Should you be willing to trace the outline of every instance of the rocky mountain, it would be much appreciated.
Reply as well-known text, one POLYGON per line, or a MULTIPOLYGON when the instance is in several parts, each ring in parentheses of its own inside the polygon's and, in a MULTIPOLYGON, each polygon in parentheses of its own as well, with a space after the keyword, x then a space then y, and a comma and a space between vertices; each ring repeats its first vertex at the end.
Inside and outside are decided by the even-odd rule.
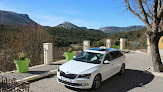
POLYGON ((122 27, 117 27, 111 26, 113 27, 102 27, 98 29, 104 32, 104 33, 113 34, 119 33, 122 32, 132 31, 141 29, 145 27, 146 26, 136 26, 122 27))
POLYGON ((89 30, 85 27, 80 27, 80 29, 87 30, 89 30))
MULTIPOLYGON (((109 27, 102 27, 97 30, 98 31, 99 31, 109 34, 116 34, 117 33, 130 31, 137 30, 144 28, 144 26, 136 26, 122 27, 117 27, 111 26, 109 27)), ((57 26, 55 27, 61 27, 65 28, 70 29, 70 28, 77 29, 90 30, 85 27, 78 27, 78 26, 73 24, 69 22, 65 22, 61 24, 60 24, 57 26)))
POLYGON ((65 22, 61 24, 60 24, 57 26, 55 27, 61 27, 69 29, 73 28, 74 29, 80 29, 87 30, 87 28, 85 27, 79 27, 69 22, 65 22))
POLYGON ((30 19, 28 15, 26 14, 19 14, 14 12, 8 11, 4 11, 0 10, 0 24, 8 25, 21 26, 32 24, 33 25, 37 25, 37 23, 30 19))

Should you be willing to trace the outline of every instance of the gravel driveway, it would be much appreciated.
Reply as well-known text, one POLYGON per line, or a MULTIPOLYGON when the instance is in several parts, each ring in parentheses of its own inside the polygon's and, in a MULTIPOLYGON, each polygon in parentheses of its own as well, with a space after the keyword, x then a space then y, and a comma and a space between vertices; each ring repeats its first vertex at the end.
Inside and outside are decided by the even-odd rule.
POLYGON ((67 87, 64 86, 58 83, 57 83, 56 79, 57 80, 56 76, 50 76, 46 78, 42 79, 36 81, 31 83, 30 88, 30 92, 77 92, 75 91, 80 92, 163 92, 163 78, 161 77, 155 77, 154 75, 142 73, 144 72, 141 72, 147 68, 152 66, 151 57, 149 54, 134 52, 129 53, 131 54, 126 54, 126 62, 127 60, 126 67, 126 71, 124 75, 116 75, 108 79, 102 83, 100 88, 99 89, 95 91, 91 90, 83 90, 67 87))

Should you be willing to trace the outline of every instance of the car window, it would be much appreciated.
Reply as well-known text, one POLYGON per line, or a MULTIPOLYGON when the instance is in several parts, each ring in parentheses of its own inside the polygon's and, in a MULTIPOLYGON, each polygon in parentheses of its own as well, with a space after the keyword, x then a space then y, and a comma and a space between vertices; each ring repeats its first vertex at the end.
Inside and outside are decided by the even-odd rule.
POLYGON ((123 56, 122 52, 120 50, 119 53, 119 57, 123 56))
POLYGON ((112 59, 112 58, 109 53, 107 54, 106 55, 104 60, 106 60, 111 61, 112 59))
POLYGON ((78 57, 79 58, 85 58, 86 55, 87 57, 87 53, 85 52, 83 52, 79 54, 78 57))
POLYGON ((124 55, 120 52, 122 51, 112 51, 114 52, 110 52, 110 54, 113 58, 114 59, 118 58, 124 55))

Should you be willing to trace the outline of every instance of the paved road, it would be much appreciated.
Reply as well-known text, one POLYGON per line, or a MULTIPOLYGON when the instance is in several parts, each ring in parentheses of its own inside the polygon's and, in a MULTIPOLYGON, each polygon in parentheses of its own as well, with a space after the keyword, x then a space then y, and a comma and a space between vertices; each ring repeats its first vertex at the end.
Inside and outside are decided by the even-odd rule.
POLYGON ((56 76, 51 76, 31 83, 30 87, 30 91, 33 92, 77 92, 75 91, 80 92, 163 92, 163 78, 161 77, 155 77, 154 75, 142 73, 144 72, 141 72, 147 68, 152 66, 151 57, 149 54, 139 53, 135 53, 133 52, 129 54, 126 54, 126 60, 127 62, 126 67, 126 71, 124 75, 116 75, 103 82, 101 86, 98 90, 95 91, 91 90, 83 90, 72 88, 66 87, 56 82, 56 76))

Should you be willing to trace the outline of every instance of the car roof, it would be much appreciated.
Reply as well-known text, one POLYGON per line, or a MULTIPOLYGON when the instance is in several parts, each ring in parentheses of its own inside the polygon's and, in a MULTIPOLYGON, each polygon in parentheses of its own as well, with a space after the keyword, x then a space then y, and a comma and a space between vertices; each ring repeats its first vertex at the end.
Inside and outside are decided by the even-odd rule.
POLYGON ((107 48, 103 49, 99 48, 89 48, 91 49, 85 50, 83 51, 90 52, 99 53, 104 54, 108 52, 115 51, 120 51, 120 50, 112 48, 107 48))

